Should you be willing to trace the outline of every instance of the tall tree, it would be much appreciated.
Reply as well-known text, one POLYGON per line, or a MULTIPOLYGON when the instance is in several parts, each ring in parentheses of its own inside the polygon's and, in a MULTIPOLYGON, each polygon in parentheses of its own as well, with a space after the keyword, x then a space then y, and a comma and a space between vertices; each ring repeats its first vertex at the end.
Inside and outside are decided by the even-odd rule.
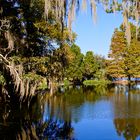
POLYGON ((130 76, 130 77, 134 77, 135 78, 140 77, 140 64, 139 66, 140 62, 140 46, 139 48, 140 44, 140 40, 139 42, 137 39, 133 39, 130 45, 131 46, 127 48, 127 52, 125 58, 125 64, 127 68, 126 74, 130 76))
POLYGON ((107 70, 109 75, 115 78, 128 77, 129 81, 131 78, 131 77, 135 77, 139 76, 139 64, 138 66, 139 60, 139 52, 140 54, 139 47, 139 42, 140 44, 139 37, 139 33, 136 39, 136 26, 135 26, 131 23, 130 22, 131 28, 131 41, 130 45, 127 44, 126 39, 125 32, 125 28, 122 27, 124 26, 120 26, 120 30, 116 30, 113 35, 111 44, 110 48, 110 52, 109 54, 110 60, 109 58, 108 63, 107 70))
POLYGON ((84 72, 83 70, 84 76, 84 77, 88 79, 88 80, 94 77, 94 75, 98 67, 94 57, 94 55, 92 51, 88 51, 85 56, 83 60, 82 68, 83 66, 84 68, 83 67, 84 72))
POLYGON ((82 54, 80 49, 79 46, 78 46, 74 44, 71 46, 71 51, 73 55, 73 59, 72 60, 66 69, 66 72, 65 77, 72 82, 76 84, 80 83, 82 81, 83 75, 82 68, 81 66, 83 61, 83 57, 84 55, 82 54))
POLYGON ((127 45, 126 39, 125 37, 125 33, 121 30, 116 29, 114 33, 112 38, 111 43, 109 55, 110 60, 109 58, 107 65, 108 64, 107 70, 109 74, 110 75, 114 78, 126 77, 125 76, 125 71, 124 58, 125 52, 127 45))

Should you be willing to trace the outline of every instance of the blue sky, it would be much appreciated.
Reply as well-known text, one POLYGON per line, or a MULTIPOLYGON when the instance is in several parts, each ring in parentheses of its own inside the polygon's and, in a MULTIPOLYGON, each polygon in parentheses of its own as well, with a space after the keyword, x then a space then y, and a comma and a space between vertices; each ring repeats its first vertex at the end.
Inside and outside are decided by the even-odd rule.
POLYGON ((89 10, 86 12, 79 12, 79 13, 75 20, 73 24, 73 31, 77 33, 78 36, 77 37, 76 43, 79 47, 80 46, 82 53, 84 53, 88 51, 92 51, 96 54, 100 54, 106 57, 108 53, 110 44, 111 42, 111 38, 115 28, 119 27, 123 20, 122 17, 121 13, 109 14, 105 13, 104 9, 100 6, 98 6, 97 9, 97 19, 96 24, 94 23, 89 10))

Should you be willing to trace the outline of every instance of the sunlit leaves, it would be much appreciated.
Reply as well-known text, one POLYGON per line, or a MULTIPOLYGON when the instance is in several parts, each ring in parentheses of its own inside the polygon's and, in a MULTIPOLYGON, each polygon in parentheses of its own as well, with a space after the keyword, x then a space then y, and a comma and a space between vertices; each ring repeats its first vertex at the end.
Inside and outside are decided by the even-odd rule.
POLYGON ((130 24, 131 32, 131 41, 129 46, 126 41, 125 31, 125 27, 124 29, 122 25, 120 28, 120 30, 115 30, 115 31, 112 38, 109 55, 110 59, 107 62, 107 71, 109 75, 115 78, 126 77, 139 77, 140 73, 139 70, 140 72, 139 62, 140 64, 140 44, 139 37, 137 41, 136 34, 136 25, 135 27, 132 23, 128 23, 130 24))

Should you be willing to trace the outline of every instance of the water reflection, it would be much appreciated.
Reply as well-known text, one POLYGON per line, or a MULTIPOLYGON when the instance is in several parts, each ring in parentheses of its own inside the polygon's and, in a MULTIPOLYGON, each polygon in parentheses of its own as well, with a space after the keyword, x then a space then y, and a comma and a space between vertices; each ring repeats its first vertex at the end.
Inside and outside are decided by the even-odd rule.
MULTIPOLYGON (((16 140, 14 139, 21 140, 26 140, 51 139, 51 140, 56 139, 72 139, 72 137, 73 127, 72 129, 70 118, 69 121, 62 120, 56 117, 56 119, 53 119, 53 116, 48 118, 44 118, 45 115, 44 114, 46 107, 46 103, 48 98, 45 94, 45 96, 40 95, 35 98, 32 101, 29 108, 28 109, 26 105, 21 108, 18 108, 14 106, 10 105, 0 104, 0 140, 16 140)), ((49 107, 51 106, 49 105, 48 105, 49 107)), ((50 112, 53 113, 53 111, 50 112)))
POLYGON ((12 105, 0 103, 0 140, 6 140, 17 139, 24 140, 28 139, 35 140, 39 139, 42 140, 46 139, 55 140, 65 139, 72 140, 76 139, 81 140, 92 140, 96 139, 101 140, 105 139, 108 140, 125 140, 135 140, 140 138, 140 110, 139 106, 140 102, 140 89, 135 86, 130 88, 126 86, 117 85, 105 92, 107 93, 102 95, 91 89, 77 88, 71 88, 63 93, 59 93, 51 97, 47 94, 39 95, 32 99, 30 106, 27 109, 26 103, 22 108, 18 108, 12 105))
POLYGON ((140 138, 139 135, 140 137, 140 119, 136 119, 126 118, 122 119, 120 118, 116 118, 118 119, 114 119, 114 123, 117 131, 117 133, 119 136, 123 136, 126 140, 135 140, 140 138))
POLYGON ((111 100, 113 104, 114 112, 114 123, 118 136, 122 136, 123 137, 127 140, 133 140, 140 139, 140 110, 139 106, 140 102, 140 92, 139 85, 133 85, 130 90, 128 86, 126 86, 122 87, 121 85, 119 90, 118 86, 118 84, 115 88, 116 91, 116 89, 120 92, 116 92, 118 93, 111 97, 111 100), (119 91, 122 90, 123 88, 123 91, 119 91))

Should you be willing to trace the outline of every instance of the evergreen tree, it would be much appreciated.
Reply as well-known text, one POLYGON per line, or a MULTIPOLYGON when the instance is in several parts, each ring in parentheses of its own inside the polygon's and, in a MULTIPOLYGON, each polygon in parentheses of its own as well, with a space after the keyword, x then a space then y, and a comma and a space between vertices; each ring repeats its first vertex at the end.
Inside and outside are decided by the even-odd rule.
POLYGON ((114 33, 112 39, 110 49, 109 58, 110 58, 107 62, 107 71, 110 76, 114 78, 116 78, 127 77, 129 81, 130 79, 131 81, 131 77, 139 77, 139 65, 138 65, 140 61, 138 60, 140 59, 139 56, 140 52, 139 45, 140 47, 139 35, 139 33, 137 37, 139 38, 136 38, 136 26, 135 26, 131 23, 130 22, 131 28, 131 41, 130 45, 127 44, 126 39, 125 33, 125 29, 121 24, 120 29, 121 30, 116 29, 114 33))
POLYGON ((107 71, 110 76, 114 78, 119 78, 127 76, 125 75, 125 71, 124 56, 126 52, 125 53, 127 45, 127 44, 125 36, 125 33, 121 30, 116 29, 113 35, 111 42, 110 50, 109 55, 109 60, 107 62, 107 71))

